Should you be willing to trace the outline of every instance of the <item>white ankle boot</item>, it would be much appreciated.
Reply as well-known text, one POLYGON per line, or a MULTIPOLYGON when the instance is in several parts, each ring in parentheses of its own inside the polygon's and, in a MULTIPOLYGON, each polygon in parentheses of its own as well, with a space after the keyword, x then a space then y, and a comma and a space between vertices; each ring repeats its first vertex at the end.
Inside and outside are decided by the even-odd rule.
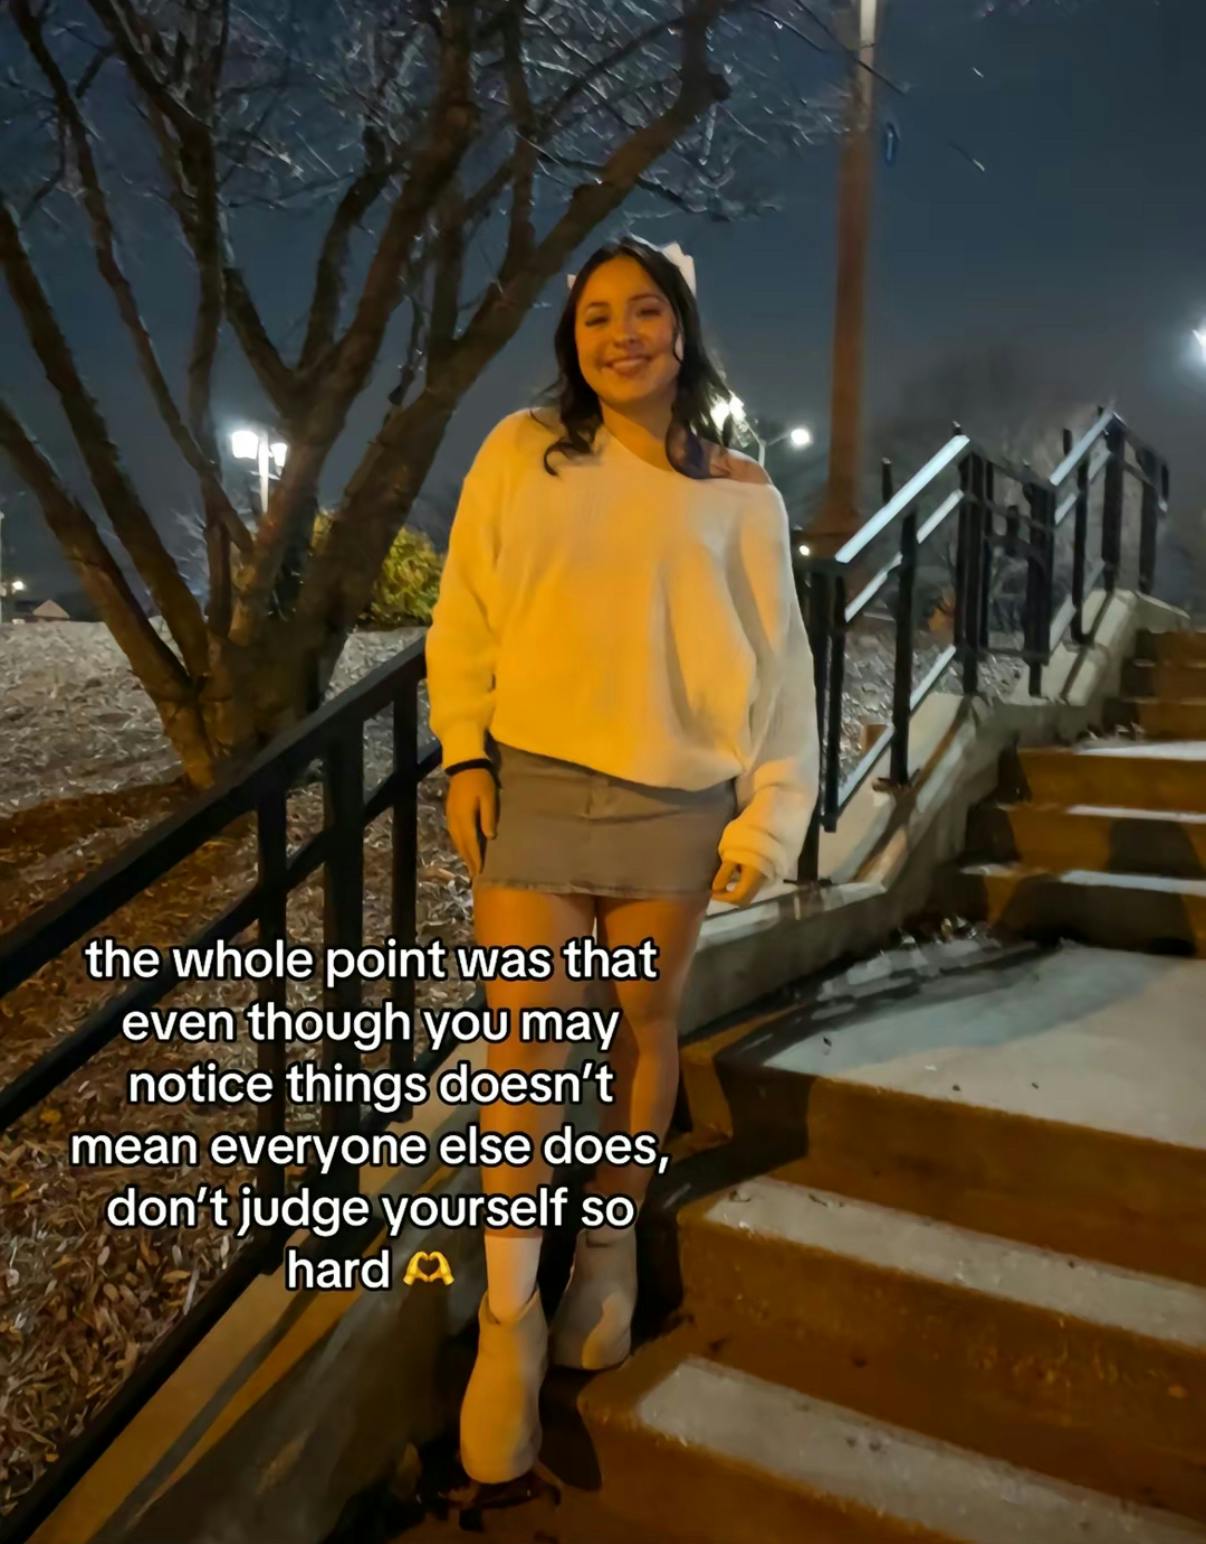
POLYGON ((536 1463, 542 1440, 539 1406, 540 1391, 548 1365, 548 1331, 538 1286, 516 1318, 500 1322, 489 1309, 488 1292, 483 1294, 478 1310, 479 1336, 477 1358, 467 1386, 460 1413, 460 1458, 467 1475, 480 1483, 503 1483, 526 1473, 536 1463))
POLYGON ((617 1365, 628 1356, 631 1346, 631 1321, 637 1295, 637 1273, 635 1227, 629 1227, 620 1239, 599 1245, 590 1245, 586 1228, 578 1233, 571 1275, 553 1319, 551 1331, 551 1360, 555 1365, 595 1371, 617 1365))

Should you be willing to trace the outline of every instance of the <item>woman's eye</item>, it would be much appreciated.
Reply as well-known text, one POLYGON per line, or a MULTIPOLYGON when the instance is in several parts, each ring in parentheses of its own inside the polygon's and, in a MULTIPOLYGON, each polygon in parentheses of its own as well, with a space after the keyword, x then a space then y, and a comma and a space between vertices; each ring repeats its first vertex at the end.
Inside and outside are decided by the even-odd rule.
MULTIPOLYGON (((661 315, 660 310, 656 308, 637 313, 644 318, 654 319, 661 315)), ((587 321, 585 325, 590 328, 605 319, 601 317, 596 317, 587 321)))

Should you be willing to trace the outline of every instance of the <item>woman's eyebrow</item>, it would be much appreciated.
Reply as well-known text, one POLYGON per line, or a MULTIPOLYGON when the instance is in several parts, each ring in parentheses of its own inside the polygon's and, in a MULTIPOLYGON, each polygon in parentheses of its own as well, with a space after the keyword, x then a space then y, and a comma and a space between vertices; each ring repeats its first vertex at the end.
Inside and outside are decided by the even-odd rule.
MULTIPOLYGON (((635 301, 649 299, 660 300, 661 297, 651 292, 645 292, 629 298, 635 301)), ((584 309, 588 310, 599 305, 608 305, 607 301, 599 299, 590 301, 584 309)))

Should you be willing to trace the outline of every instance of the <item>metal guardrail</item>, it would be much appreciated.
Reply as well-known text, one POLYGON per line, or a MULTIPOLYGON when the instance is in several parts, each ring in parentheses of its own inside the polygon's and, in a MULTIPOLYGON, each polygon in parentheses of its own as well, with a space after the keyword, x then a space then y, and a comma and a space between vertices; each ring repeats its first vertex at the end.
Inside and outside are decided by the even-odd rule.
MULTIPOLYGON (((324 887, 323 947, 360 948, 363 929, 363 835, 370 822, 392 811, 391 936, 400 947, 414 946, 417 914, 417 787, 441 762, 439 744, 418 745, 418 686, 427 676, 422 638, 295 727, 180 813, 155 827, 0 939, 0 998, 15 990, 218 834, 246 816, 255 822, 257 881, 218 917, 179 947, 203 949, 257 927, 257 942, 270 950, 285 933, 288 896, 321 867, 324 887), (287 849, 287 796, 315 761, 322 763, 323 828, 291 854, 287 849), (364 785, 364 729, 369 720, 388 710, 392 719, 392 771, 366 796, 364 785)), ((234 1252, 223 1273, 140 1361, 116 1393, 0 1523, 2 1544, 19 1544, 33 1532, 255 1278, 278 1269, 286 1240, 276 1227, 263 1230, 234 1252)), ((158 1003, 181 979, 167 961, 153 979, 141 980, 92 1014, 0 1090, 0 1134, 5 1132, 119 1037, 126 1014, 158 1003)), ((275 1099, 257 1107, 257 1130, 270 1135, 285 1131, 286 1110, 282 1082, 286 1044, 276 1039, 258 1046, 259 1068, 277 1073, 275 1099)), ((357 1105, 319 1106, 323 1133, 378 1130, 409 1112, 383 1117, 357 1105)), ((452 1053, 456 1045, 415 1057, 410 1039, 390 1044, 392 1070, 434 1073, 452 1053)), ((359 1190, 359 1169, 344 1164, 320 1180, 312 1168, 295 1183, 351 1196, 359 1190)), ((360 981, 352 978, 326 992, 325 1008, 354 1012, 360 1005, 360 981)), ((360 1062, 351 1044, 325 1041, 322 1066, 356 1070, 360 1062)), ((390 991, 394 1009, 414 1015, 414 980, 393 978, 390 991)), ((265 1161, 255 1179, 260 1194, 280 1196, 284 1172, 265 1161)), ((258 984, 258 1001, 285 1007, 287 982, 269 979, 258 984)), ((345 1229, 339 1243, 359 1249, 368 1239, 345 1229)), ((310 1253, 330 1252, 330 1243, 315 1239, 310 1253)), ((485 1005, 480 985, 468 1005, 485 1005)))
POLYGON ((978 692, 980 662, 989 656, 1022 658, 1029 666, 1029 693, 1039 696, 1044 668, 1065 636, 1083 645, 1090 629, 1084 614, 1086 598, 1101 582, 1108 597, 1116 587, 1122 555, 1125 477, 1135 478, 1142 487, 1138 558, 1138 589, 1150 594, 1154 577, 1159 516, 1168 510, 1168 465, 1113 412, 1103 411, 1078 441, 1065 429, 1062 460, 1048 479, 993 455, 959 430, 913 478, 895 492, 890 464, 884 463, 882 507, 832 557, 793 555, 798 591, 813 651, 821 751, 821 789, 795 877, 799 883, 818 882, 820 831, 835 832, 842 813, 888 751, 889 771, 881 786, 898 790, 908 787, 911 720, 953 663, 958 665, 964 696, 978 692), (843 780, 841 771, 847 630, 895 580, 895 641, 891 722, 843 780), (916 582, 920 551, 957 517, 953 640, 914 687, 916 582), (989 643, 994 566, 1003 558, 1020 558, 1027 566, 1020 649, 989 643), (1074 521, 1068 593, 1057 612, 1056 535, 1069 517, 1074 521), (1090 492, 1103 473, 1100 553, 1089 553, 1090 492), (895 543, 894 555, 865 583, 856 578, 870 552, 887 538, 895 543), (1016 502, 1002 503, 1000 487, 1014 483, 1027 512, 1016 502), (959 487, 942 497, 943 480, 957 474, 959 487), (935 497, 938 505, 922 519, 919 505, 935 497))

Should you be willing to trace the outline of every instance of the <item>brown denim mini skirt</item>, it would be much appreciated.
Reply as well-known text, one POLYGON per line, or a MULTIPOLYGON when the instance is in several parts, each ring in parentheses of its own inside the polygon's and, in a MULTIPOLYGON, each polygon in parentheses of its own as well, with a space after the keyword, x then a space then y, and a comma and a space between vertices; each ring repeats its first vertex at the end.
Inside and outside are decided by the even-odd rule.
POLYGON ((486 752, 493 764, 497 786, 497 830, 494 839, 486 839, 483 866, 476 882, 555 892, 640 897, 708 895, 720 863, 718 842, 725 827, 737 812, 736 778, 694 791, 631 782, 582 765, 504 745, 486 734, 486 752))

